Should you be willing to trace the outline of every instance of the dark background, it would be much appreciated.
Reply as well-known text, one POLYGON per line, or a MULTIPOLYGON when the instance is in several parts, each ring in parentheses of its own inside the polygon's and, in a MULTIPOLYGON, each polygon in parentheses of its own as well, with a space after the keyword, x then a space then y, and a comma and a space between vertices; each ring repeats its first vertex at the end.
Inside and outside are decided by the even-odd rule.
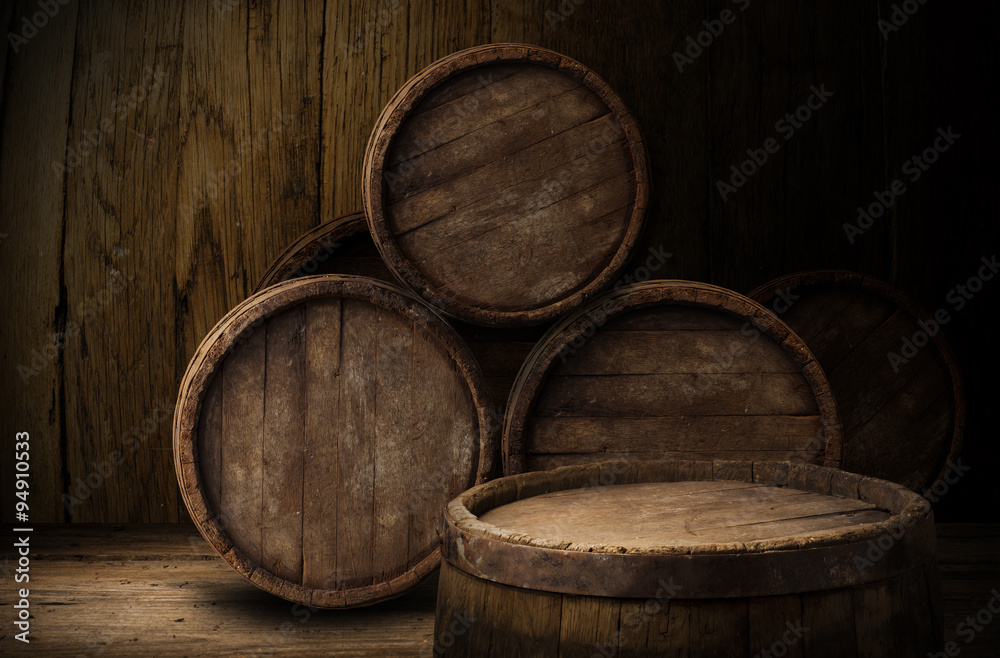
MULTIPOLYGON (((746 292, 779 275, 805 269, 851 269, 886 278, 932 311, 948 305, 947 292, 978 272, 980 258, 997 253, 997 27, 1000 11, 996 3, 897 2, 915 12, 885 39, 878 20, 891 21, 895 3, 884 0, 710 0, 706 2, 606 2, 599 0, 288 2, 69 2, 33 32, 23 22, 42 11, 36 0, 0 4, 7 42, 0 53, 0 271, 2 519, 13 521, 12 446, 15 431, 30 431, 32 439, 32 522, 186 522, 171 462, 171 416, 178 383, 200 340, 224 313, 247 296, 272 259, 300 234, 320 222, 360 208, 361 158, 370 130, 385 103, 407 78, 435 60, 462 48, 489 42, 522 41, 559 50, 595 70, 619 92, 642 126, 650 153, 653 189, 647 231, 638 252, 661 245, 674 255, 656 276, 706 281, 746 292), (903 174, 903 162, 932 145, 939 127, 963 136, 862 235, 850 244, 842 226, 903 174), (715 186, 770 136, 781 146, 746 183, 724 201, 715 186), (775 123, 805 102, 813 85, 834 93, 787 142, 775 123), (728 8, 735 17, 681 72, 671 57, 728 8)), ((995 316, 1000 280, 990 282, 944 327, 964 369, 969 418, 961 460, 974 468, 936 506, 938 521, 1000 520, 996 434, 997 364, 995 316)))

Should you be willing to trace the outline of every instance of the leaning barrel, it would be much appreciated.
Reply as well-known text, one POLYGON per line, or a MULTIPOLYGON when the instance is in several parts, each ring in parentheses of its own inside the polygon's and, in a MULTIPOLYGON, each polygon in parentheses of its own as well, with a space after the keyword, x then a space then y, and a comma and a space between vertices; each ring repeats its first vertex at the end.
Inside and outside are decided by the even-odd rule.
POLYGON ((551 320, 592 298, 615 279, 636 243, 648 201, 648 176, 645 146, 634 118, 604 80, 575 60, 546 49, 520 44, 490 44, 462 51, 435 62, 407 82, 388 103, 374 127, 365 156, 363 172, 364 206, 377 247, 396 274, 431 304, 462 320, 492 326, 526 326, 551 320))
POLYGON ((805 341, 826 373, 843 422, 843 469, 889 480, 923 491, 948 474, 960 451, 964 426, 965 397, 957 361, 941 327, 951 318, 947 311, 928 312, 895 287, 874 277, 846 271, 812 271, 788 275, 771 281, 748 295, 773 311, 805 341))
POLYGON ((840 436, 835 403, 824 375, 807 347, 789 328, 754 301, 718 286, 686 281, 653 281, 616 288, 566 317, 544 336, 523 365, 509 399, 503 438, 505 475, 617 458, 653 459, 690 458, 778 459, 839 466, 840 436))
POLYGON ((504 477, 465 492, 447 506, 435 630, 435 656, 715 656, 719 657, 776 656, 886 658, 929 655, 943 644, 943 621, 933 519, 927 500, 899 485, 825 467, 787 462, 679 461, 607 462, 504 477))
POLYGON ((459 492, 490 477, 497 429, 482 375, 462 341, 430 307, 400 288, 362 277, 327 275, 297 279, 273 286, 247 299, 223 318, 201 343, 181 383, 174 423, 175 466, 183 497, 197 528, 227 563, 257 586, 287 599, 319 607, 348 607, 368 604, 400 595, 438 567, 440 508, 459 492))

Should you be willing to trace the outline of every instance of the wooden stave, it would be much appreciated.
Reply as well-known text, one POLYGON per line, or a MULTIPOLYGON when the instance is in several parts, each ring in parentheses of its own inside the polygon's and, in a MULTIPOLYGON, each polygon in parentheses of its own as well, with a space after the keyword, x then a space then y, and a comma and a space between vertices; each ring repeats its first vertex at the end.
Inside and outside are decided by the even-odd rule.
POLYGON ((364 299, 382 307, 409 314, 427 330, 431 327, 436 338, 444 344, 467 385, 476 408, 479 433, 476 449, 478 456, 475 478, 476 483, 488 482, 493 473, 498 417, 492 406, 482 374, 464 343, 437 313, 423 301, 397 286, 363 277, 344 275, 322 275, 292 279, 266 288, 235 307, 210 330, 196 351, 180 384, 172 431, 175 470, 183 500, 198 530, 213 549, 234 569, 257 587, 290 601, 322 608, 347 608, 371 605, 400 596, 410 590, 437 569, 440 563, 440 546, 436 547, 417 564, 387 582, 340 590, 311 588, 279 578, 248 558, 219 525, 218 512, 211 509, 205 497, 196 441, 191 438, 198 430, 202 403, 214 376, 212 365, 222 361, 245 330, 259 320, 309 300, 311 295, 338 290, 347 298, 364 299), (368 298, 373 293, 379 301, 368 298))
POLYGON ((590 300, 612 283, 631 257, 642 230, 644 217, 649 201, 649 178, 647 149, 636 120, 618 96, 602 78, 571 58, 551 50, 532 45, 512 43, 499 43, 477 46, 451 54, 429 65, 408 80, 392 97, 376 121, 364 155, 362 181, 363 205, 373 239, 385 262, 401 282, 448 316, 473 324, 498 327, 525 327, 546 323, 590 300), (539 309, 519 311, 496 311, 469 305, 439 293, 403 257, 395 243, 383 215, 381 170, 397 129, 425 94, 450 76, 486 64, 500 62, 523 62, 548 66, 578 78, 601 98, 623 128, 634 165, 636 197, 628 229, 612 260, 598 277, 569 296, 539 309))
MULTIPOLYGON (((917 320, 929 320, 933 316, 921 305, 900 290, 883 280, 873 276, 846 270, 810 270, 783 275, 756 288, 746 295, 765 306, 780 290, 822 285, 835 285, 854 288, 882 297, 910 314, 917 320)), ((952 435, 947 456, 937 473, 928 477, 924 489, 927 495, 931 495, 931 489, 947 475, 951 464, 957 459, 962 448, 966 418, 966 399, 961 369, 953 349, 941 329, 931 339, 945 364, 952 379, 953 401, 955 412, 952 435)))
MULTIPOLYGON (((588 315, 610 303, 618 305, 612 313, 619 314, 652 306, 665 301, 681 305, 720 309, 747 320, 766 333, 785 349, 801 368, 814 393, 824 425, 825 447, 824 466, 840 467, 842 440, 836 403, 822 369, 803 341, 787 326, 760 304, 733 291, 706 283, 691 281, 666 279, 619 286, 565 316, 545 333, 525 360, 506 405, 501 448, 505 476, 525 473, 526 449, 524 441, 527 424, 537 397, 561 349, 580 336, 593 324, 588 315), (625 305, 617 304, 621 299, 633 295, 640 296, 641 302, 625 305), (662 291, 672 291, 683 296, 681 300, 659 295, 662 291)), ((615 316, 608 314, 603 323, 615 316)))

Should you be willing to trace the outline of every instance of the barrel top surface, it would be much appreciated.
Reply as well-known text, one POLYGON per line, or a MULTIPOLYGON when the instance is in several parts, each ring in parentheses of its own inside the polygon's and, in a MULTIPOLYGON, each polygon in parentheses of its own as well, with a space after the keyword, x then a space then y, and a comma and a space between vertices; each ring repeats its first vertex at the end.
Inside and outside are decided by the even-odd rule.
POLYGON ((840 463, 840 432, 836 404, 821 367, 799 337, 762 306, 738 293, 705 283, 675 280, 661 280, 618 287, 568 315, 549 330, 525 360, 509 399, 503 438, 505 474, 618 458, 654 459, 675 458, 794 459, 833 466, 840 463))
POLYGON ((365 155, 363 195, 366 213, 379 250, 399 277, 434 305, 465 321, 493 326, 522 326, 546 322, 590 299, 613 281, 627 260, 638 237, 648 201, 648 177, 645 146, 635 119, 604 81, 580 63, 550 50, 521 44, 494 44, 463 50, 430 65, 405 84, 391 100, 376 123, 365 155))
POLYGON ((174 424, 175 465, 185 503, 203 535, 229 564, 259 587, 288 599, 320 607, 353 607, 400 595, 433 570, 440 560, 437 536, 441 506, 461 491, 490 477, 497 428, 483 377, 464 343, 427 304, 396 286, 357 276, 324 275, 295 279, 269 287, 236 307, 206 335, 182 381, 174 424))
POLYGON ((680 481, 591 487, 559 491, 516 501, 488 511, 480 517, 481 521, 501 529, 573 546, 604 544, 636 552, 668 546, 703 546, 745 541, 815 537, 868 523, 887 520, 891 514, 870 502, 763 484, 726 481, 680 481))
POLYGON ((470 575, 518 587, 571 594, 638 598, 655 595, 657 580, 675 578, 687 588, 683 597, 706 598, 773 595, 855 586, 905 572, 933 558, 935 547, 933 516, 926 499, 900 485, 831 468, 791 462, 724 460, 670 460, 657 462, 616 460, 504 477, 473 488, 447 505, 443 550, 444 559, 470 575))
POLYGON ((875 277, 844 271, 810 271, 783 276, 758 288, 749 295, 773 311, 804 339, 823 367, 837 401, 843 427, 844 442, 842 468, 893 481, 919 491, 929 487, 944 474, 960 451, 965 420, 965 395, 956 357, 935 317, 898 289, 875 277), (927 327, 938 327, 929 337, 927 327))

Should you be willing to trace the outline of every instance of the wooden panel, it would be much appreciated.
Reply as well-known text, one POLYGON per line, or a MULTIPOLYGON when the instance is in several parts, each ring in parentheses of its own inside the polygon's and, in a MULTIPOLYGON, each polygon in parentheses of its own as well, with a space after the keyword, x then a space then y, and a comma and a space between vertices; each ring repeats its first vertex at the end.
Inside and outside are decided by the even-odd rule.
POLYGON ((303 573, 304 454, 306 447, 304 440, 306 407, 305 376, 306 307, 300 305, 266 322, 265 384, 263 393, 264 411, 262 450, 263 468, 261 490, 264 494, 261 516, 261 565, 277 577, 294 582, 301 582, 303 573))
POLYGON ((645 416, 657 410, 664 415, 765 415, 777 416, 794 415, 815 415, 818 410, 811 390, 800 374, 777 374, 769 375, 728 373, 718 375, 672 374, 587 376, 573 377, 552 376, 544 396, 538 400, 535 413, 538 417, 559 416, 645 416), (702 381, 710 385, 703 388, 702 381))
MULTIPOLYGON (((0 147, 0 277, 5 283, 0 294, 6 311, 0 317, 5 373, 0 379, 0 392, 5 410, 0 421, 4 442, 0 462, 7 483, 14 479, 14 433, 28 431, 31 436, 31 462, 33 478, 28 518, 35 522, 70 520, 79 508, 74 499, 87 506, 87 485, 73 487, 64 470, 69 450, 79 454, 87 449, 67 443, 63 370, 73 367, 73 357, 60 345, 76 341, 69 331, 85 322, 83 310, 68 306, 65 285, 65 240, 67 208, 63 194, 64 176, 55 174, 50 163, 63 163, 67 141, 77 7, 75 3, 65 7, 28 43, 15 50, 10 44, 4 46, 2 138, 0 147), (74 496, 64 507, 63 493, 74 496)), ((37 8, 37 3, 25 1, 5 4, 2 15, 8 33, 19 34, 37 8)), ((1 518, 6 522, 14 522, 14 487, 12 483, 0 490, 1 518)))
MULTIPOLYGON (((222 397, 223 412, 222 435, 213 439, 222 443, 221 497, 226 523, 225 531, 252 561, 260 564, 262 553, 262 515, 265 497, 264 482, 264 438, 266 374, 266 328, 260 328, 249 335, 245 345, 227 358, 222 397)), ((203 472, 202 481, 211 488, 210 472, 203 472)), ((269 490, 267 496, 275 494, 269 490)))
POLYGON ((351 529, 338 527, 337 542, 338 567, 337 584, 342 590, 372 583, 374 533, 375 527, 373 522, 375 471, 376 368, 379 351, 377 332, 370 330, 377 326, 377 309, 366 303, 346 299, 343 304, 340 392, 338 470, 340 491, 337 510, 338 517, 351 522, 351 529))
POLYGON ((336 512, 340 507, 339 434, 334 431, 340 417, 340 400, 342 313, 341 301, 334 299, 309 302, 306 309, 304 445, 302 482, 303 494, 302 525, 302 558, 303 562, 302 585, 317 589, 333 589, 338 582, 337 547, 330 538, 338 537, 339 516, 336 512))
MULTIPOLYGON (((373 561, 372 570, 375 580, 388 580, 408 569, 410 516, 408 506, 399 502, 408 500, 413 489, 422 485, 414 476, 412 442, 420 436, 414 432, 414 425, 427 418, 412 411, 412 388, 417 378, 412 370, 414 363, 413 335, 417 330, 411 322, 380 310, 376 318, 377 354, 372 366, 379 373, 375 391, 373 453, 374 487, 373 537, 370 549, 373 561)), ((467 462, 458 468, 468 468, 472 465, 467 462)), ((424 547, 428 542, 422 541, 415 545, 424 547)))

